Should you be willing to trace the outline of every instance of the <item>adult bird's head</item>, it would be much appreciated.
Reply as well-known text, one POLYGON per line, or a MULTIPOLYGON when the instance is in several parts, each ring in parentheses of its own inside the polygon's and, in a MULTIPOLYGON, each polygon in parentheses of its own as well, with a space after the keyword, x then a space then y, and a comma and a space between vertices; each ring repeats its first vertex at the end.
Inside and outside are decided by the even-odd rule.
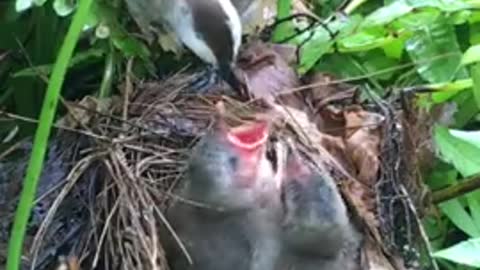
POLYGON ((205 62, 214 66, 217 70, 221 78, 227 82, 230 86, 236 90, 240 88, 240 83, 233 71, 241 42, 242 34, 242 26, 239 14, 236 9, 229 0, 184 0, 186 5, 184 7, 186 14, 187 21, 177 25, 176 31, 184 44, 200 58, 205 62), (190 26, 187 24, 190 18, 190 26))

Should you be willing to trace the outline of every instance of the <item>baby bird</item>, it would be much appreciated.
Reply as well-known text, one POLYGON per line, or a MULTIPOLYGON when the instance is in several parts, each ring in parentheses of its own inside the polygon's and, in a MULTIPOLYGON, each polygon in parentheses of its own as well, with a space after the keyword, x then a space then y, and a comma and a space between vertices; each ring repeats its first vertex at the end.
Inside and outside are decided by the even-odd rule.
POLYGON ((282 246, 276 269, 295 270, 308 270, 312 269, 323 270, 352 270, 358 267, 355 262, 361 237, 349 220, 346 207, 333 180, 326 172, 322 172, 316 169, 296 151, 292 151, 289 155, 286 166, 285 177, 282 183, 281 198, 284 212, 281 233, 282 246))
POLYGON ((266 159, 266 144, 269 134, 268 124, 264 122, 258 122, 234 128, 228 128, 221 118, 215 128, 203 137, 190 157, 183 184, 176 192, 180 197, 204 206, 197 206, 182 202, 177 202, 167 212, 167 217, 178 236, 183 242, 187 251, 194 263, 190 265, 178 247, 177 243, 166 245, 167 259, 172 270, 196 269, 203 270, 250 269, 252 255, 254 251, 251 234, 255 232, 251 225, 248 218, 257 207, 263 203, 266 191, 269 187, 269 180, 273 173, 271 165, 266 159))

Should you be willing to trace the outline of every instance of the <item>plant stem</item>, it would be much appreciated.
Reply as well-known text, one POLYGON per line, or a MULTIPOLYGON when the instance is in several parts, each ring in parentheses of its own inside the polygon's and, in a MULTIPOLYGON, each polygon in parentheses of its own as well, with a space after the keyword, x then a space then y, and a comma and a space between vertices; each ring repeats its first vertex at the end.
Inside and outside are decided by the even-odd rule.
POLYGON ((103 98, 107 97, 111 95, 111 89, 115 66, 115 49, 111 42, 109 42, 109 50, 106 56, 104 72, 98 96, 99 98, 103 98))
POLYGON ((475 190, 480 189, 480 174, 476 174, 462 180, 455 184, 451 186, 439 190, 432 193, 432 199, 433 203, 437 204, 466 194, 475 190))
POLYGON ((35 134, 34 143, 18 205, 12 230, 8 248, 7 270, 18 270, 20 266, 21 258, 23 251, 23 243, 25 236, 28 221, 30 217, 34 199, 37 191, 38 180, 41 174, 49 137, 53 123, 61 90, 69 63, 85 22, 93 0, 80 0, 78 9, 75 13, 55 63, 50 79, 40 115, 40 121, 35 134))

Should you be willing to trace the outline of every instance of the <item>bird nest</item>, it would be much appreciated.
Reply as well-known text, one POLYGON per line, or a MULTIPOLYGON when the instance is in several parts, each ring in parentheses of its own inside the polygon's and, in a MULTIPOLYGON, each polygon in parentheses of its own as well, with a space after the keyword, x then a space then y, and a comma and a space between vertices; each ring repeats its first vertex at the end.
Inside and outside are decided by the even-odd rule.
MULTIPOLYGON (((27 248, 23 262, 25 269, 51 269, 57 265, 59 257, 73 269, 80 263, 84 269, 168 269, 158 229, 166 224, 170 233, 175 234, 175 228, 170 228, 163 213, 171 201, 173 188, 180 181, 191 149, 212 124, 217 113, 216 105, 221 101, 227 109, 229 122, 233 124, 251 119, 260 112, 267 115, 274 111, 274 131, 271 140, 294 140, 300 149, 335 178, 354 219, 365 236, 361 257, 363 269, 372 269, 379 265, 386 269, 405 269, 417 263, 418 239, 421 229, 416 210, 420 205, 420 187, 413 152, 418 141, 407 134, 415 127, 398 106, 398 100, 389 101, 373 96, 370 102, 360 102, 354 86, 338 83, 331 75, 317 74, 302 78, 298 77, 288 64, 288 59, 280 48, 273 45, 256 43, 241 53, 241 67, 252 97, 259 102, 246 101, 220 84, 209 85, 207 93, 199 95, 196 86, 201 75, 189 73, 179 73, 163 81, 133 82, 129 76, 119 88, 121 94, 105 101, 88 97, 79 102, 67 104, 69 114, 57 123, 58 131, 51 140, 26 241, 27 248)), ((7 196, 1 203, 7 217, 0 222, 0 237, 6 242, 26 165, 31 144, 24 144, 10 150, 8 155, 13 162, 0 164, 2 171, 0 187, 7 196)))

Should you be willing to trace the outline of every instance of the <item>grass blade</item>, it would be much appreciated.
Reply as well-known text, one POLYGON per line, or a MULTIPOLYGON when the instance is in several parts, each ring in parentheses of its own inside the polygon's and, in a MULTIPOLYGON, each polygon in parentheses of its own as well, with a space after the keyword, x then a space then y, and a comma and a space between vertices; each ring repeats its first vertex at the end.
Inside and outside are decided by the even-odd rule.
POLYGON ((38 180, 41 174, 49 137, 56 111, 60 93, 69 63, 87 17, 92 0, 81 0, 78 9, 75 13, 73 19, 61 48, 52 72, 41 111, 39 124, 36 131, 32 152, 28 166, 20 199, 16 212, 15 218, 9 242, 7 264, 7 270, 19 270, 23 244, 28 221, 30 216, 37 188, 38 180))

